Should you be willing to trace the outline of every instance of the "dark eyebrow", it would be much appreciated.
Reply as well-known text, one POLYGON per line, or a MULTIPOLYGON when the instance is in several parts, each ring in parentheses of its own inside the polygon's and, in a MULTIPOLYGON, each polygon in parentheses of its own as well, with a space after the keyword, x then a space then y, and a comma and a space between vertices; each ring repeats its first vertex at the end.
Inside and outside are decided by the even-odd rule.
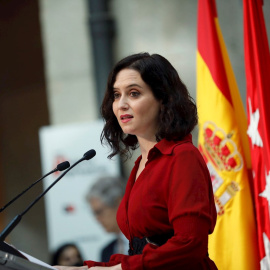
MULTIPOLYGON (((132 85, 128 85, 126 88, 138 87, 142 89, 142 86, 141 86, 137 84, 130 84, 132 85)), ((115 90, 119 88, 113 87, 113 90, 115 90)))
POLYGON ((136 84, 132 84, 130 85, 126 88, 131 88, 135 86, 141 88, 142 88, 140 85, 136 84))

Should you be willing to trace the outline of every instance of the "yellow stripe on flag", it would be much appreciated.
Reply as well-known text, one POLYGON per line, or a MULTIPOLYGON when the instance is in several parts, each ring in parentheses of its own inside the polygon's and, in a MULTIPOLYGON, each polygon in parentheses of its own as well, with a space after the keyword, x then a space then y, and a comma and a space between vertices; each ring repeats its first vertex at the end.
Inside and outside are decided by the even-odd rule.
POLYGON ((248 127, 246 114, 245 113, 244 108, 238 88, 235 77, 234 75, 226 48, 225 44, 221 31, 218 20, 219 19, 215 18, 215 22, 218 36, 222 53, 225 68, 228 80, 230 92, 234 108, 235 115, 234 115, 238 125, 240 132, 241 143, 243 148, 244 156, 244 158, 246 162, 247 168, 251 168, 251 161, 249 143, 247 133, 247 127, 248 127))

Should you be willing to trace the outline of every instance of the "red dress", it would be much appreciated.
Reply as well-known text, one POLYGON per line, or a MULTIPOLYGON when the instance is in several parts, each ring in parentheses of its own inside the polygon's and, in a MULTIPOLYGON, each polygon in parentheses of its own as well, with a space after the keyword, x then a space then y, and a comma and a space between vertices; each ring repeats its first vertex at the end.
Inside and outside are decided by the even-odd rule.
POLYGON ((120 228, 124 235, 130 240, 135 237, 142 238, 174 232, 174 236, 163 245, 159 247, 148 243, 144 248, 142 254, 130 256, 118 254, 112 255, 109 263, 101 263, 90 261, 84 261, 89 266, 111 266, 121 263, 122 270, 139 270, 158 269, 163 270, 194 269, 218 269, 208 256, 208 235, 213 232, 216 220, 216 213, 210 176, 204 160, 198 150, 192 143, 191 135, 188 135, 183 141, 168 141, 164 139, 159 142, 149 151, 148 160, 143 170, 135 183, 136 173, 142 156, 137 159, 128 181, 125 195, 118 209, 117 220, 120 228))

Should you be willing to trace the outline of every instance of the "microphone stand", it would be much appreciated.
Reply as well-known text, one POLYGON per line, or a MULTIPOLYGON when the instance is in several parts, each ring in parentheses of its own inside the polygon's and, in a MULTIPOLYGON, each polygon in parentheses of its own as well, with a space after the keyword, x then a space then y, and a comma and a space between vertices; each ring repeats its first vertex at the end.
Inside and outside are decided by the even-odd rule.
POLYGON ((5 239, 9 234, 17 225, 21 220, 24 215, 31 209, 33 205, 37 203, 40 199, 42 197, 61 179, 64 175, 79 163, 84 160, 88 160, 94 157, 96 154, 95 150, 92 149, 85 153, 83 157, 79 160, 76 162, 63 173, 43 192, 21 213, 16 216, 15 217, 4 229, 1 233, 0 236, 0 241, 4 241, 5 239))
POLYGON ((46 174, 35 182, 33 183, 27 188, 15 197, 4 206, 0 209, 0 213, 4 210, 11 204, 15 201, 30 189, 39 182, 46 177, 51 174, 57 171, 62 171, 68 168, 70 165, 68 161, 66 161, 57 165, 57 167, 53 170, 46 174))

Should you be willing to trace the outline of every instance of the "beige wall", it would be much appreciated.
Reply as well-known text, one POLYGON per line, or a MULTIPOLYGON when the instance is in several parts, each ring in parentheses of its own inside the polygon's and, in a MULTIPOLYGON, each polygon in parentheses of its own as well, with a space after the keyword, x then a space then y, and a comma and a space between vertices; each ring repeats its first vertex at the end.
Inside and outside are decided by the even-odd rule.
POLYGON ((39 0, 42 35, 44 52, 45 70, 47 86, 47 92, 50 120, 51 125, 88 121, 96 119, 98 110, 96 103, 96 98, 94 86, 93 70, 90 38, 88 32, 88 27, 87 23, 88 17, 87 13, 86 2, 82 0, 39 0))

